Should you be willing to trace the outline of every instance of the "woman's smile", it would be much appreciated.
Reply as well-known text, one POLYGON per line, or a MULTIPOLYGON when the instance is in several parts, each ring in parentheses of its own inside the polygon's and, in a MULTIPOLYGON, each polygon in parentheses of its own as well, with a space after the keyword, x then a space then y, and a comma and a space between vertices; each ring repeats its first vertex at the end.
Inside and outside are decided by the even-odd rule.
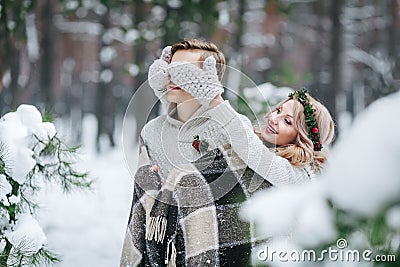
POLYGON ((266 124, 266 127, 265 132, 268 134, 278 134, 277 130, 275 128, 271 126, 269 122, 266 124))

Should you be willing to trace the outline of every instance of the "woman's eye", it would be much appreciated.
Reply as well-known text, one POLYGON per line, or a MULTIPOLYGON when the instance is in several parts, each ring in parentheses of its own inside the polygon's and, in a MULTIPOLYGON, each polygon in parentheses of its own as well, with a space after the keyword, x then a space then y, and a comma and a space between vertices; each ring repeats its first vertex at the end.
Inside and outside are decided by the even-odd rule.
POLYGON ((292 124, 290 120, 289 119, 285 119, 285 122, 289 125, 291 125, 292 124))
POLYGON ((281 113, 281 109, 279 108, 276 109, 276 110, 279 115, 281 113))

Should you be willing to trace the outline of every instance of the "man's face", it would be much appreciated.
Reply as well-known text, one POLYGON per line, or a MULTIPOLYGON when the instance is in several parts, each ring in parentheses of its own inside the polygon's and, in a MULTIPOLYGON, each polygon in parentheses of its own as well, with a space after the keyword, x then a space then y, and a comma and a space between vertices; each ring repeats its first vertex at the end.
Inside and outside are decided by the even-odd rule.
MULTIPOLYGON (((195 49, 191 50, 179 50, 175 52, 171 60, 171 64, 173 62, 190 62, 200 67, 200 63, 199 61, 201 56, 203 52, 203 50, 198 49, 195 49)), ((167 98, 169 102, 179 104, 188 101, 192 100, 195 98, 193 96, 176 85, 171 81, 169 85, 167 87, 167 98)))

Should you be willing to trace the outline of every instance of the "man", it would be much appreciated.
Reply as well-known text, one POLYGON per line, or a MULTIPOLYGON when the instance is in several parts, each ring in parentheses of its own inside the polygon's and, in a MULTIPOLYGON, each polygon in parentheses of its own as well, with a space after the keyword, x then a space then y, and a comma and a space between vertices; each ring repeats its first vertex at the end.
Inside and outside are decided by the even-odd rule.
MULTIPOLYGON (((121 259, 121 266, 244 266, 249 264, 251 250, 254 245, 254 234, 251 225, 240 220, 238 214, 240 204, 250 196, 255 190, 249 190, 250 182, 258 179, 257 188, 267 188, 271 184, 256 175, 229 150, 229 136, 224 130, 223 126, 211 118, 215 99, 219 99, 223 89, 221 81, 225 68, 225 59, 223 53, 211 42, 193 39, 184 41, 164 49, 161 58, 156 60, 149 68, 149 84, 167 108, 167 114, 148 122, 142 130, 139 163, 135 178, 133 201, 121 259)), ((242 118, 247 123, 249 119, 242 118)))

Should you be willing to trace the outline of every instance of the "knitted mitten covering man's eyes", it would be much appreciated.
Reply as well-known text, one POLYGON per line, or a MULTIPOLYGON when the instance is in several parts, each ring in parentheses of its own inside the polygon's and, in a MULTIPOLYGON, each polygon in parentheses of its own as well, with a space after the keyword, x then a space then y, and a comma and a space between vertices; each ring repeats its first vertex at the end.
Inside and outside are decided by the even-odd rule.
POLYGON ((223 92, 223 87, 220 82, 218 77, 215 58, 213 56, 209 56, 203 63, 203 68, 198 67, 192 63, 186 62, 174 62, 168 65, 168 71, 170 75, 171 81, 184 90, 189 93, 197 99, 203 105, 208 105, 215 97, 223 92))

